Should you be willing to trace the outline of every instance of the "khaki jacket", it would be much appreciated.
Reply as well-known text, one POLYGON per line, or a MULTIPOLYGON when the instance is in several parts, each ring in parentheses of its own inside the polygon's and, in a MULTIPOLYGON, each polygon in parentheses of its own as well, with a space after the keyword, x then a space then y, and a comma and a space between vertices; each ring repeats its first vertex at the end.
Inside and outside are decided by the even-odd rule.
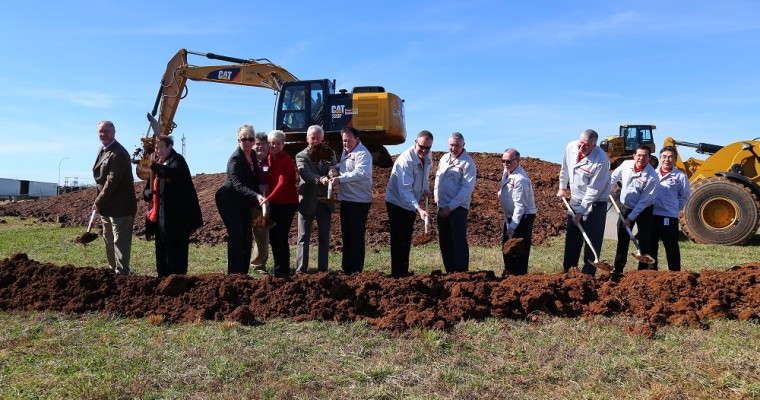
POLYGON ((96 184, 97 193, 95 204, 100 210, 100 215, 108 217, 122 217, 136 214, 137 206, 130 156, 126 149, 115 140, 106 150, 103 155, 97 158, 93 167, 93 177, 96 184))

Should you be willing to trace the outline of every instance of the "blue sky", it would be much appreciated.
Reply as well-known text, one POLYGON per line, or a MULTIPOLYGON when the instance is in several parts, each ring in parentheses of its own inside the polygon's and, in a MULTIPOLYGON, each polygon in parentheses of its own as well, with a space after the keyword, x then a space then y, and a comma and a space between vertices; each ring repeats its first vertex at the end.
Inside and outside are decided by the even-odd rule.
MULTIPOLYGON (((242 58, 267 58, 303 79, 337 79, 338 88, 380 84, 405 100, 408 143, 389 148, 394 155, 411 145, 415 133, 426 128, 435 134, 434 150, 445 151, 447 135, 456 130, 464 133, 468 151, 499 152, 508 147, 518 148, 522 155, 559 163, 565 144, 587 128, 597 129, 601 136, 614 135, 620 123, 655 124, 658 147, 667 135, 686 141, 723 144, 760 136, 760 1, 491 1, 273 2, 251 1, 202 2, 116 1, 6 1, 0 19, 0 177, 48 182, 76 178, 82 183, 92 183, 91 169, 99 143, 95 128, 98 121, 108 118, 116 123, 118 140, 131 152, 138 146, 147 129, 146 112, 151 110, 166 63, 181 48, 242 58)), ((189 81, 189 94, 177 110, 175 137, 186 136, 186 154, 192 173, 223 173, 227 159, 235 147, 236 128, 247 123, 267 132, 272 129, 274 95, 270 90, 189 81)), ((189 60, 196 65, 224 64, 195 57, 189 60)), ((499 165, 478 165, 499 170, 499 165)))

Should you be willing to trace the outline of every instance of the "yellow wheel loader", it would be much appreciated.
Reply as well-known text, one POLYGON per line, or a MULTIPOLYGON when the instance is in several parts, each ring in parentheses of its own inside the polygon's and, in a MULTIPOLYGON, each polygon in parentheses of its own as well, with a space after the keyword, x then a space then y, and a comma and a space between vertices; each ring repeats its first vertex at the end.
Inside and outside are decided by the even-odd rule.
MULTIPOLYGON (((625 124, 619 125, 619 133, 615 136, 609 136, 603 139, 599 144, 600 148, 607 153, 610 159, 610 169, 613 170, 619 166, 623 161, 632 159, 637 147, 644 145, 650 148, 651 154, 655 154, 656 147, 654 143, 653 131, 656 129, 656 125, 625 124)), ((657 157, 651 157, 650 162, 655 168, 658 163, 657 157)))
POLYGON ((759 139, 737 142, 723 146, 704 143, 694 143, 678 141, 668 136, 662 146, 681 146, 693 148, 700 154, 706 154, 708 158, 701 160, 691 157, 684 162, 678 154, 675 166, 687 174, 691 187, 691 194, 680 216, 680 226, 687 237, 698 243, 706 243, 730 245, 743 245, 754 236, 760 227, 760 143, 759 139))

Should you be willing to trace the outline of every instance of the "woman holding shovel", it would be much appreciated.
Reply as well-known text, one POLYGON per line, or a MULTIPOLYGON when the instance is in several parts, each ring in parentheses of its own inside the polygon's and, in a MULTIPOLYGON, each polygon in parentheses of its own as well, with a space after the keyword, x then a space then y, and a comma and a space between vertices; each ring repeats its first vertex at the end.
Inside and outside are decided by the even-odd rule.
POLYGON ((143 194, 144 200, 148 202, 150 207, 146 217, 146 231, 148 236, 155 239, 157 277, 163 277, 173 274, 186 274, 188 270, 189 237, 192 232, 203 225, 202 216, 196 191, 193 184, 189 168, 183 156, 173 150, 173 138, 169 136, 158 136, 156 143, 156 159, 151 165, 153 179, 147 183, 143 194))
POLYGON ((267 200, 259 192, 258 163, 252 149, 255 141, 255 132, 252 125, 243 125, 238 130, 237 135, 238 147, 228 159, 225 181, 217 191, 215 195, 216 206, 227 230, 228 236, 227 241, 228 273, 248 274, 252 248, 253 234, 252 224, 253 220, 252 207, 258 207, 267 200))

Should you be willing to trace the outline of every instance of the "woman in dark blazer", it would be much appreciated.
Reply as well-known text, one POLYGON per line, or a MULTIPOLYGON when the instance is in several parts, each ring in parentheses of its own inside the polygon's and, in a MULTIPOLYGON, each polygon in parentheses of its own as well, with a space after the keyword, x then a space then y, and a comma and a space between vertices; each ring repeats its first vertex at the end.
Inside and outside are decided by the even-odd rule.
POLYGON ((252 207, 259 207, 266 199, 258 193, 257 162, 252 150, 254 142, 254 128, 250 125, 244 125, 239 128, 237 135, 239 146, 231 156, 228 161, 225 181, 217 191, 215 197, 217 208, 227 230, 228 256, 228 273, 248 274, 253 239, 252 224, 252 207))
POLYGON ((192 232, 203 225, 203 221, 197 193, 194 187, 189 168, 183 156, 173 150, 173 138, 169 136, 159 136, 156 143, 156 160, 150 166, 154 180, 146 182, 146 187, 143 193, 144 200, 150 204, 146 224, 146 231, 155 238, 156 260, 157 273, 160 278, 173 274, 186 274, 188 270, 189 239, 192 232))

